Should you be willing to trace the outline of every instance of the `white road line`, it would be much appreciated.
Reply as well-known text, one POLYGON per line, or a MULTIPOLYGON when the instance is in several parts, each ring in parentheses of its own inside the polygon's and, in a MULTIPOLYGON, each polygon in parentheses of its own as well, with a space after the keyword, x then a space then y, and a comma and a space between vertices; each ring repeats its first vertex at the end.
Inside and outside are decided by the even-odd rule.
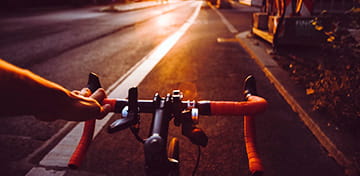
POLYGON ((46 169, 42 167, 34 167, 25 175, 30 176, 64 176, 66 172, 65 170, 61 171, 49 169, 46 169))
POLYGON ((231 33, 236 34, 239 32, 224 16, 219 12, 217 8, 216 8, 212 5, 210 4, 212 3, 208 3, 209 5, 212 9, 213 10, 215 11, 220 18, 221 20, 225 25, 231 33))
MULTIPOLYGON (((192 15, 182 27, 172 35, 164 41, 132 68, 122 77, 111 86, 110 87, 111 92, 108 97, 126 98, 128 88, 135 86, 137 86, 156 65, 170 50, 185 33, 194 22, 198 15, 200 11, 202 2, 198 1, 200 2, 196 2, 196 9, 192 15)), ((83 125, 83 123, 80 123, 62 139, 57 146, 56 146, 40 161, 40 165, 44 167, 50 166, 51 167, 67 167, 67 163, 71 155, 75 149, 78 142, 81 136, 83 125)), ((56 171, 52 170, 42 169, 38 167, 33 167, 27 174, 27 176, 36 175, 64 175, 64 171, 56 171)), ((110 113, 103 119, 97 121, 95 131, 94 137, 95 137, 111 117, 114 114, 110 113)))

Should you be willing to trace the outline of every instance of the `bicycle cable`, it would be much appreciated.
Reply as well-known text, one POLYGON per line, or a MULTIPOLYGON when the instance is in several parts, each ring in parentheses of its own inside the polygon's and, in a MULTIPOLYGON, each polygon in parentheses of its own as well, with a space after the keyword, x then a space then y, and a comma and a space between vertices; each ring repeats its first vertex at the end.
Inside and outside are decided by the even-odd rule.
POLYGON ((136 125, 135 125, 131 127, 130 128, 130 129, 136 140, 140 142, 141 143, 145 143, 145 139, 143 139, 143 138, 139 136, 139 132, 140 128, 139 129, 139 124, 138 124, 136 125))
POLYGON ((192 176, 196 176, 195 175, 199 166, 201 154, 201 150, 200 145, 196 145, 198 146, 198 151, 197 160, 194 168, 192 174, 192 176))

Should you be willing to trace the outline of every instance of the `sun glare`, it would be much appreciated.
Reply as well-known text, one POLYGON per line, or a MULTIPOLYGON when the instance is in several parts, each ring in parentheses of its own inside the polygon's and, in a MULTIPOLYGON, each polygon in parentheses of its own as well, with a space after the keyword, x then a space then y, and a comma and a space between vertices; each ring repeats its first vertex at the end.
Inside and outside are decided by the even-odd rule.
POLYGON ((167 26, 172 23, 172 19, 173 20, 170 15, 162 15, 158 18, 157 23, 157 25, 161 27, 162 26, 167 26))

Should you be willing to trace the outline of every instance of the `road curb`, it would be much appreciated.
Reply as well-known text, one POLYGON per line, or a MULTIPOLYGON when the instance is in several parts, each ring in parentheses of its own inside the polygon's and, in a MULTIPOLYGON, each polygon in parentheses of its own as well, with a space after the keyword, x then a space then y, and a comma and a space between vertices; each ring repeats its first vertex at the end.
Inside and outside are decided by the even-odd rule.
MULTIPOLYGON (((343 152, 338 149, 338 148, 322 130, 309 114, 305 109, 296 99, 293 95, 289 93, 289 92, 278 78, 278 76, 282 71, 274 60, 266 52, 265 48, 258 43, 260 42, 255 42, 248 37, 251 32, 248 31, 237 34, 236 37, 240 44, 246 51, 255 62, 259 65, 266 76, 290 106, 294 112, 298 113, 299 117, 304 123, 311 132, 334 160, 345 170, 345 174, 349 176, 354 176, 360 173, 352 161, 345 156, 343 152)), ((282 76, 285 74, 283 72, 282 76)), ((302 96, 306 96, 305 94, 302 96)))

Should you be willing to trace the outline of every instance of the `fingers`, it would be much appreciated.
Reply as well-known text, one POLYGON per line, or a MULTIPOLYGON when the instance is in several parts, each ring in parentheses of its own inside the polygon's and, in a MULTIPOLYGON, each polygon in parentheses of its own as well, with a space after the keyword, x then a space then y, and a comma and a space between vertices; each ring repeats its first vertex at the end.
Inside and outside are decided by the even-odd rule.
POLYGON ((80 90, 76 90, 70 91, 76 95, 85 96, 83 97, 88 97, 92 94, 91 93, 90 89, 86 88, 83 88, 83 89, 79 91, 80 90))
POLYGON ((76 95, 80 95, 80 91, 76 90, 72 90, 74 91, 70 91, 76 95))
POLYGON ((95 99, 95 100, 101 104, 101 103, 103 100, 103 99, 107 97, 106 94, 105 90, 103 88, 99 88, 98 90, 93 93, 90 97, 91 98, 95 99))
POLYGON ((83 88, 83 89, 79 91, 80 90, 73 90, 72 93, 75 93, 73 94, 82 96, 86 97, 89 97, 94 99, 100 103, 101 103, 103 99, 107 97, 106 94, 105 90, 102 88, 99 89, 92 94, 91 93, 90 89, 86 88, 83 88))
POLYGON ((86 88, 83 88, 80 92, 79 94, 83 96, 88 97, 92 94, 91 93, 90 89, 86 88))
POLYGON ((110 111, 111 113, 111 105, 107 104, 106 104, 104 105, 103 105, 98 117, 97 118, 97 119, 101 119, 105 117, 110 111))
POLYGON ((111 110, 111 106, 109 104, 101 105, 103 100, 107 97, 105 90, 101 88, 97 90, 93 93, 91 95, 91 91, 87 88, 83 88, 82 90, 78 91, 72 91, 73 95, 76 95, 75 99, 77 99, 74 109, 71 110, 74 112, 70 112, 71 116, 77 118, 71 118, 71 120, 80 121, 84 121, 92 119, 101 119, 105 117, 111 110))
MULTIPOLYGON (((101 104, 102 101, 107 97, 106 94, 105 90, 101 88, 100 88, 91 95, 91 96, 89 97, 94 99, 101 104)), ((97 119, 101 119, 105 117, 110 111, 111 110, 111 106, 108 104, 106 104, 101 107, 103 108, 101 108, 98 116, 97 119)))

